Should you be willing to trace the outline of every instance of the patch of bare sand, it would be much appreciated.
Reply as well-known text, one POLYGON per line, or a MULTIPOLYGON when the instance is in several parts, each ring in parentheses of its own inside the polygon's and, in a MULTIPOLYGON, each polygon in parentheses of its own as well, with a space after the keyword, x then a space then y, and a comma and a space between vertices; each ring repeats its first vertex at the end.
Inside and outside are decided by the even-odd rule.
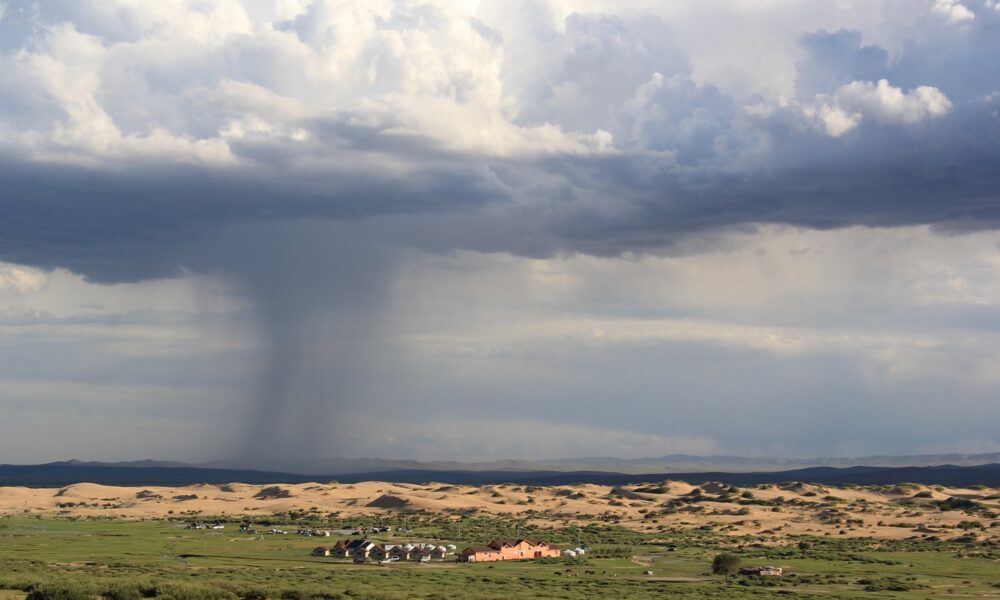
POLYGON ((912 486, 839 488, 806 484, 741 488, 710 483, 697 486, 675 481, 616 487, 593 485, 531 486, 517 485, 468 486, 433 483, 422 485, 372 481, 354 484, 322 483, 255 485, 239 483, 177 487, 129 487, 77 484, 56 489, 0 487, 0 515, 34 514, 82 517, 110 516, 134 519, 158 519, 188 515, 192 518, 246 515, 255 516, 314 510, 322 514, 335 513, 344 517, 411 511, 505 515, 533 512, 532 521, 540 525, 610 522, 639 531, 654 532, 706 526, 728 535, 752 535, 776 543, 795 535, 862 537, 893 539, 934 535, 950 538, 966 533, 956 527, 962 521, 978 521, 987 528, 977 534, 986 539, 1000 539, 1000 531, 987 516, 975 517, 961 511, 940 511, 935 502, 952 497, 973 499, 988 509, 1000 513, 997 490, 912 486))

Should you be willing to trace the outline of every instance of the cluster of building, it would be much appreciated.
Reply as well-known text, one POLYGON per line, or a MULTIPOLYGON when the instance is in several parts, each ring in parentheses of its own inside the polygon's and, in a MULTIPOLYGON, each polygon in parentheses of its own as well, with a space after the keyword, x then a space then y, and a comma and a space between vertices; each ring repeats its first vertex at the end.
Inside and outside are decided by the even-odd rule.
POLYGON ((331 534, 330 531, 325 530, 311 529, 301 529, 296 532, 299 535, 306 537, 330 537, 331 534))
POLYGON ((356 562, 428 562, 434 560, 445 560, 451 557, 460 562, 491 562, 509 560, 527 560, 565 556, 579 556, 586 553, 586 549, 561 550, 550 545, 543 540, 531 539, 509 539, 495 540, 484 546, 470 547, 455 555, 457 549, 455 545, 438 545, 427 543, 407 544, 378 543, 363 539, 339 540, 334 546, 318 546, 311 552, 315 556, 351 558, 356 562))
POLYGON ((494 540, 487 545, 466 548, 457 558, 462 562, 491 562, 507 560, 527 560, 540 558, 559 557, 563 555, 561 551, 542 540, 524 539, 507 539, 505 540, 494 540))
POLYGON ((350 535, 367 535, 372 534, 387 533, 392 531, 392 526, 374 526, 372 527, 359 527, 354 530, 350 535))
MULTIPOLYGON (((312 529, 301 529, 294 532, 298 535, 306 537, 330 537, 331 531, 312 529)), ((239 532, 246 534, 255 535, 259 532, 250 524, 245 523, 240 525, 239 532)), ((225 527, 221 524, 211 525, 204 525, 190 524, 187 528, 200 529, 222 529, 225 527)), ((289 531, 278 528, 270 528, 263 532, 268 535, 287 535, 289 531)))
POLYGON ((394 562, 401 561, 428 562, 432 560, 444 560, 450 555, 454 554, 457 548, 453 545, 415 544, 400 544, 378 543, 367 540, 354 539, 356 540, 340 540, 333 546, 319 546, 312 551, 314 556, 329 556, 341 558, 352 558, 356 562, 394 562))
POLYGON ((783 568, 771 566, 751 566, 742 568, 738 571, 740 575, 762 577, 783 577, 783 568))
MULTIPOLYGON (((239 530, 243 534, 255 535, 259 532, 254 528, 252 524, 244 523, 240 525, 239 530)), ((268 535, 287 535, 288 531, 276 528, 271 528, 264 532, 268 535)), ((222 528, 221 524, 220 526, 212 528, 222 528)))
POLYGON ((225 528, 224 524, 218 523, 202 523, 194 522, 186 524, 185 529, 195 529, 200 530, 205 529, 220 530, 225 528))
POLYGON ((587 549, 583 547, 578 547, 571 549, 565 549, 561 550, 561 555, 564 557, 580 557, 586 555, 587 549))

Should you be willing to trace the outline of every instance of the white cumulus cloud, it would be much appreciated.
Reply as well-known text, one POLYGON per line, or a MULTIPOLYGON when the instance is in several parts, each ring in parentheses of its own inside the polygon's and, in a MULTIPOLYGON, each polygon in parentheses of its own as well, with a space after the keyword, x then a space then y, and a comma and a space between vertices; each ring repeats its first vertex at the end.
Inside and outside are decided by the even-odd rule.
POLYGON ((957 23, 967 22, 975 19, 975 13, 961 3, 957 0, 935 0, 932 9, 933 12, 945 18, 950 22, 957 23))
POLYGON ((876 82, 856 81, 842 86, 829 95, 819 95, 815 106, 805 107, 806 116, 813 117, 829 136, 838 137, 854 129, 866 118, 881 124, 914 124, 929 119, 944 116, 952 110, 953 104, 941 90, 932 86, 920 86, 909 91, 893 86, 885 78, 876 82))
POLYGON ((0 263, 0 292, 12 292, 20 294, 34 292, 44 288, 48 280, 46 274, 40 270, 7 263, 0 263))

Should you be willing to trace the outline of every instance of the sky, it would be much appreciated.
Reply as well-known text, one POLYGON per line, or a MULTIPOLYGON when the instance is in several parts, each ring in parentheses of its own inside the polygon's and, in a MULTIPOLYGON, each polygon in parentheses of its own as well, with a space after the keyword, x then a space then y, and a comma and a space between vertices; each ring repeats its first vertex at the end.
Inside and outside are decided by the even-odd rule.
POLYGON ((1000 60, 1000 3, 995 0, 641 0, 625 3, 606 0, 0 0, 0 462, 23 463, 63 459, 302 460, 331 456, 466 460, 600 456, 641 457, 675 453, 797 457, 1000 451, 1000 60))

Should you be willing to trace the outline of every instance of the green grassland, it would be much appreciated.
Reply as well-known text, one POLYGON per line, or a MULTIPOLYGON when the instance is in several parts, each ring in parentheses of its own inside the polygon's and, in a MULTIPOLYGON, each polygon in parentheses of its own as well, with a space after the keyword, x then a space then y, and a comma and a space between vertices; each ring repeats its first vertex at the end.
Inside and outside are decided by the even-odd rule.
POLYGON ((224 530, 186 530, 181 522, 20 518, 0 518, 0 600, 31 599, 75 600, 102 596, 111 600, 150 598, 206 600, 234 598, 300 600, 311 598, 363 600, 385 598, 567 598, 799 598, 1000 598, 1000 547, 921 540, 890 543, 868 540, 804 539, 780 548, 757 545, 754 540, 693 531, 641 534, 611 525, 537 530, 520 521, 486 517, 472 518, 459 523, 414 514, 408 518, 413 531, 404 537, 380 536, 381 541, 431 541, 461 545, 484 542, 494 535, 542 535, 551 541, 574 545, 579 541, 591 545, 591 555, 582 559, 554 559, 520 563, 460 564, 449 562, 428 564, 356 565, 349 561, 310 556, 312 547, 332 543, 332 539, 240 534, 232 523, 224 530), (796 574, 777 580, 734 577, 728 582, 709 574, 712 558, 721 550, 740 554, 744 564, 776 564, 796 574))

